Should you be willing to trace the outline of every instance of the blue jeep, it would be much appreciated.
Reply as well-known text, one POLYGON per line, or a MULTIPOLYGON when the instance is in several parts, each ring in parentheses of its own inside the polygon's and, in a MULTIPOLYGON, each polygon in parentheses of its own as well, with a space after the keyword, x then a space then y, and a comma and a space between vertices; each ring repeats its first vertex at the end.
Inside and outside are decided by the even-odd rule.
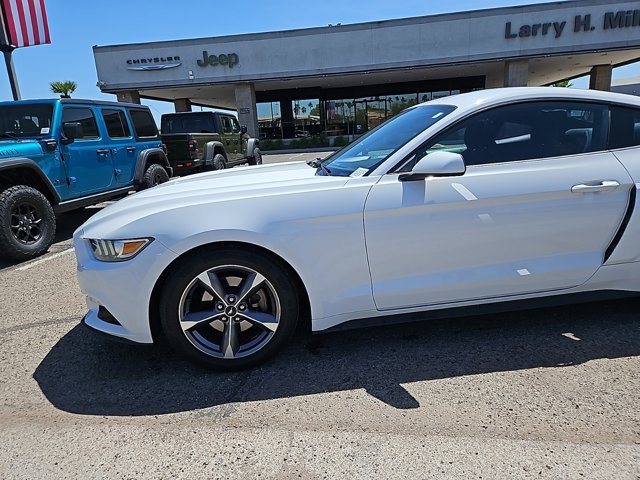
POLYGON ((139 190, 167 181, 172 173, 154 121, 147 107, 135 104, 70 99, 0 102, 0 256, 16 260, 25 260, 46 252, 54 239, 56 227, 56 213, 84 207, 126 194, 133 189, 139 190))

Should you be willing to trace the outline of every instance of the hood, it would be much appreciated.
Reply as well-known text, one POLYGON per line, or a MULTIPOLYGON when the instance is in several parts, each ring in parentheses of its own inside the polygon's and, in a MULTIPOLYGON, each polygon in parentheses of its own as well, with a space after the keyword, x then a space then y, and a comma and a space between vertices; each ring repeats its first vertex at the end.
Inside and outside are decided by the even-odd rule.
POLYGON ((2 138, 0 141, 0 161, 5 158, 24 156, 38 155, 43 153, 43 150, 39 142, 35 140, 23 139, 8 139, 2 138))
POLYGON ((259 198, 338 187, 349 181, 348 177, 315 176, 316 170, 303 162, 242 167, 193 175, 187 177, 175 179, 150 189, 129 196, 105 208, 89 219, 81 228, 87 238, 115 238, 126 233, 124 227, 142 218, 147 225, 157 219, 156 230, 163 220, 159 218, 162 213, 186 208, 191 211, 198 208, 211 214, 213 208, 227 209, 231 203, 249 200, 259 202, 259 198))

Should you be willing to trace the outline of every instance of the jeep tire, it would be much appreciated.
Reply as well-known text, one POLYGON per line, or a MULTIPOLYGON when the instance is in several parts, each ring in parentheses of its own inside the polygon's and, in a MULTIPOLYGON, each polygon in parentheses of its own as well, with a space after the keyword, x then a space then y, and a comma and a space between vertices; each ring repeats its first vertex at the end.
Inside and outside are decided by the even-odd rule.
POLYGON ((221 170, 226 168, 225 157, 221 154, 216 154, 213 159, 212 164, 212 170, 221 170))
POLYGON ((262 158, 260 150, 257 148, 255 148, 253 153, 253 157, 249 158, 249 165, 260 165, 264 162, 262 162, 262 158))
POLYGON ((167 172, 164 167, 158 164, 150 164, 147 168, 143 176, 141 184, 141 189, 147 189, 165 182, 169 180, 169 176, 167 172))
POLYGON ((45 253, 54 241, 56 226, 55 214, 51 205, 47 199, 40 191, 25 185, 18 185, 7 188, 0 192, 0 256, 14 260, 27 260, 45 253))

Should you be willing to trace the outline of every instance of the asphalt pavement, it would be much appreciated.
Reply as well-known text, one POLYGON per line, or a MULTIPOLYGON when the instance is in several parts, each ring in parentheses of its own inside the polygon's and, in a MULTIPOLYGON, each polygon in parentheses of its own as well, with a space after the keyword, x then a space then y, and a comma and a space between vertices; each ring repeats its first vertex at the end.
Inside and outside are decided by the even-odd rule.
MULTIPOLYGON (((79 325, 86 307, 75 278, 75 260, 70 239, 73 230, 102 206, 62 215, 55 245, 44 257, 24 263, 0 262, 0 479, 108 478, 185 479, 481 478, 640 479, 640 300, 632 299, 487 316, 459 318, 311 336, 299 331, 291 345, 265 366, 238 373, 212 373, 191 365, 165 346, 137 347, 113 342, 79 325)), ((296 154, 265 161, 306 160, 309 154, 296 154)))

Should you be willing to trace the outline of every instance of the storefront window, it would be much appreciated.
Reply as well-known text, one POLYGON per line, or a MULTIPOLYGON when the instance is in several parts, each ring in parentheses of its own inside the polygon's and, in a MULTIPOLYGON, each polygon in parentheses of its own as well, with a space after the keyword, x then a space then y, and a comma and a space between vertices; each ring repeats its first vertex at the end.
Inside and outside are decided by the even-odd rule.
POLYGON ((280 106, 280 102, 266 102, 257 104, 257 111, 260 139, 273 139, 282 138, 281 115, 280 106))
POLYGON ((319 99, 303 99, 292 101, 292 108, 294 116, 295 126, 295 137, 306 137, 318 134, 322 131, 320 119, 321 119, 320 114, 319 99))

